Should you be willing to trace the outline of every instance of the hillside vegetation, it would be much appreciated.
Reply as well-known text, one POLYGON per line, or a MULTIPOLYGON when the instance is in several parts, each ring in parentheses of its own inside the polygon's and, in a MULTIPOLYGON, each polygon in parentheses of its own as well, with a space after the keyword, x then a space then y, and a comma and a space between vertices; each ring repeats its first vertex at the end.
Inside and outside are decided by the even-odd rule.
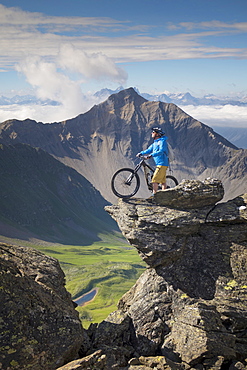
POLYGON ((146 265, 139 256, 136 249, 124 242, 116 242, 108 240, 108 242, 97 242, 90 246, 57 246, 48 250, 47 248, 39 247, 37 248, 43 252, 58 259, 63 270, 66 276, 66 288, 71 293, 74 300, 94 288, 98 288, 98 292, 93 301, 81 307, 77 307, 84 327, 87 328, 93 321, 98 323, 103 320, 112 312, 116 310, 118 301, 122 296, 126 292, 134 285, 137 279, 145 269, 146 265))

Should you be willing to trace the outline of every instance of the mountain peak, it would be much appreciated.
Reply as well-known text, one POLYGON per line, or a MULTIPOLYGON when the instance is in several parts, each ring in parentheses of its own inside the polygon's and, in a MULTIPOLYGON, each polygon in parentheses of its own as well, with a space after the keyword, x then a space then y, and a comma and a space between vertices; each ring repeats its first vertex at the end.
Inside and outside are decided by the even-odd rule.
POLYGON ((122 103, 123 99, 126 103, 134 102, 138 104, 139 105, 147 101, 147 100, 138 94, 133 87, 131 87, 124 90, 122 90, 116 94, 113 94, 107 99, 115 103, 122 103))

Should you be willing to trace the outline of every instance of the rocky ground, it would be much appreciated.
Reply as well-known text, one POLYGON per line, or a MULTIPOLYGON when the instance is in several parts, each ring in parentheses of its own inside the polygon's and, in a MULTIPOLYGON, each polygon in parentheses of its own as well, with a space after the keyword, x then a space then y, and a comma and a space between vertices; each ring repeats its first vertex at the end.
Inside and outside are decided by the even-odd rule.
POLYGON ((1 303, 1 325, 4 341, 1 361, 3 369, 57 369, 62 370, 97 369, 142 370, 157 369, 238 370, 247 368, 247 207, 247 193, 224 203, 219 203, 224 192, 221 182, 213 179, 202 181, 193 180, 181 182, 177 188, 159 192, 151 199, 139 199, 119 200, 118 205, 105 207, 107 211, 116 220, 124 236, 136 248, 148 267, 135 284, 119 301, 118 308, 99 324, 92 324, 87 331, 81 328, 69 297, 64 288, 63 276, 54 260, 35 252, 29 252, 5 245, 1 246, 3 266, 1 277, 1 303), (21 354, 25 359, 20 367, 21 354), (22 262, 26 253, 27 261, 22 262))
POLYGON ((84 338, 84 332, 70 295, 65 288, 65 277, 56 259, 47 256, 31 248, 9 245, 1 243, 0 248, 0 325, 1 332, 0 369, 18 369, 49 370, 54 369, 77 357, 84 338))

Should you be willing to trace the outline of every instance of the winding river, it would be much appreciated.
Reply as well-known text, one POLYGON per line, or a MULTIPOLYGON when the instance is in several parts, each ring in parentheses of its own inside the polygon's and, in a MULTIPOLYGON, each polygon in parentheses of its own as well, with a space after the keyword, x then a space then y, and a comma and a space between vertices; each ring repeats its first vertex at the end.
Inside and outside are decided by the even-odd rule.
POLYGON ((75 304, 76 302, 78 306, 83 306, 92 301, 95 297, 97 293, 99 288, 95 287, 97 288, 94 288, 88 292, 79 297, 75 299, 74 300, 75 304))

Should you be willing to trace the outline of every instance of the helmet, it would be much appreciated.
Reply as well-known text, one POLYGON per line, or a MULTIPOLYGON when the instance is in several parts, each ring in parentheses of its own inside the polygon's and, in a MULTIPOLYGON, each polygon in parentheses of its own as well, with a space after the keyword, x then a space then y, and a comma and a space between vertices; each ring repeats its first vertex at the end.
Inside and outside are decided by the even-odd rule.
POLYGON ((161 136, 165 135, 165 132, 159 127, 153 127, 152 130, 153 131, 160 135, 161 136))

